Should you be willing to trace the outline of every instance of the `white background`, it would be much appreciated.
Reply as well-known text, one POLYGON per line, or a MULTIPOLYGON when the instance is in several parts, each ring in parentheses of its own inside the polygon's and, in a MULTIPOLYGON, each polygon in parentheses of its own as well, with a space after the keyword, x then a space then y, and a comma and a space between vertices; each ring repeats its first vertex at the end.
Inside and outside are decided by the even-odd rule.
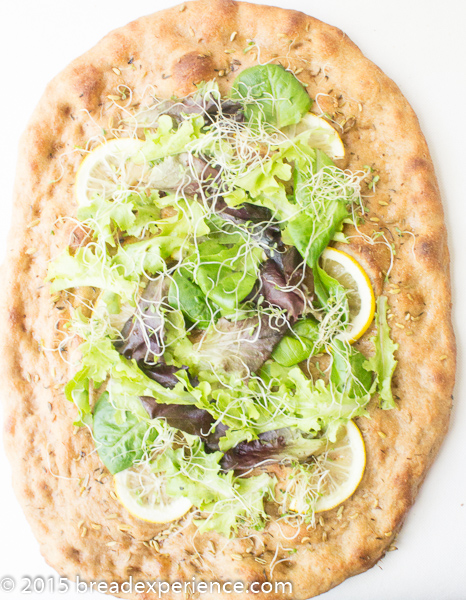
MULTIPOLYGON (((464 0, 389 0, 385 2, 370 0, 270 0, 266 3, 302 10, 343 29, 365 54, 395 80, 417 113, 431 150, 444 200, 451 252, 456 330, 459 348, 459 370, 450 432, 397 541, 398 551, 390 553, 370 571, 349 580, 323 596, 327 600, 466 600, 466 402, 464 390, 462 343, 466 332, 464 313, 466 290, 464 264, 466 260, 465 195, 466 36, 464 30, 466 7, 464 0)), ((18 0, 0 0, 0 58, 1 62, 0 107, 1 122, 0 155, 1 192, 0 207, 0 259, 5 257, 5 240, 11 213, 11 199, 18 139, 47 82, 70 61, 88 49, 110 30, 140 16, 176 4, 173 0, 18 0)), ((9 466, 0 450, 1 495, 0 500, 0 579, 7 575, 14 577, 18 584, 16 591, 8 594, 0 591, 0 596, 17 600, 29 597, 18 592, 21 576, 45 576, 55 574, 46 564, 11 489, 9 466)), ((57 599, 64 596, 46 594, 31 597, 57 599)), ((69 600, 85 597, 71 592, 65 596, 69 600)))

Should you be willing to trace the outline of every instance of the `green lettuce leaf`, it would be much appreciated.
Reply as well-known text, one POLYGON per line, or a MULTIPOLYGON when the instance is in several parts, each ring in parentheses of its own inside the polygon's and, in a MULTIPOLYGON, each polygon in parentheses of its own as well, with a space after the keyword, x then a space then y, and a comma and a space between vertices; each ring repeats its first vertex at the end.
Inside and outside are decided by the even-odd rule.
POLYGON ((194 280, 198 284, 205 296, 221 308, 228 310, 237 308, 239 304, 251 291, 257 279, 257 267, 262 257, 262 251, 258 248, 249 248, 245 243, 224 245, 214 241, 206 241, 198 246, 199 266, 194 270, 193 275, 194 280))
POLYGON ((79 427, 90 424, 91 420, 90 416, 92 412, 89 401, 90 397, 90 387, 91 383, 89 375, 89 369, 85 367, 78 371, 75 375, 65 386, 64 390, 66 399, 74 403, 78 410, 79 417, 74 423, 74 425, 79 427))
POLYGON ((352 346, 335 338, 328 349, 332 357, 332 367, 330 377, 331 383, 341 392, 345 392, 351 397, 363 397, 372 392, 372 375, 364 368, 365 356, 352 346))
POLYGON ((239 525, 245 525, 259 530, 263 528, 268 517, 264 509, 264 499, 274 499, 275 478, 264 473, 258 476, 243 478, 235 478, 235 497, 215 502, 205 506, 205 510, 211 514, 205 519, 195 521, 201 533, 207 531, 214 531, 229 537, 232 531, 237 531, 239 525))
POLYGON ((233 206, 245 201, 268 208, 282 219, 288 219, 296 214, 297 208, 288 200, 285 183, 291 180, 292 174, 292 167, 285 162, 279 150, 267 161, 236 179, 234 183, 235 189, 225 196, 227 203, 233 206))
POLYGON ((244 70, 234 80, 231 97, 243 101, 247 120, 264 122, 279 128, 299 122, 304 114, 309 111, 312 101, 303 86, 292 73, 284 69, 281 65, 269 64, 253 66, 244 70))
POLYGON ((335 435, 339 426, 351 418, 365 414, 365 407, 370 399, 370 394, 363 392, 359 396, 351 389, 338 390, 333 384, 325 385, 323 380, 312 381, 306 377, 299 367, 286 368, 273 361, 268 361, 261 369, 260 378, 251 378, 247 383, 236 374, 212 373, 205 371, 197 372, 200 382, 196 388, 186 385, 188 390, 196 399, 196 406, 206 410, 229 428, 220 442, 220 450, 225 451, 242 441, 256 439, 260 433, 283 428, 297 429, 315 436, 325 429, 335 435))
POLYGON ((344 197, 338 197, 338 191, 322 195, 318 185, 324 189, 332 178, 336 178, 344 172, 338 170, 334 171, 328 168, 334 164, 321 150, 315 150, 317 159, 312 168, 315 173, 322 171, 321 180, 311 184, 306 170, 297 169, 294 176, 295 184, 295 193, 296 203, 303 208, 302 212, 289 222, 286 231, 291 240, 310 267, 314 268, 321 254, 335 235, 341 228, 344 220, 349 214, 348 209, 349 201, 344 197))
POLYGON ((210 324, 212 317, 212 313, 206 300, 205 294, 197 284, 193 280, 192 274, 186 269, 180 269, 180 271, 174 274, 171 280, 168 297, 169 304, 174 308, 181 311, 191 322, 196 324, 200 328, 206 328, 210 324))
POLYGON ((92 228, 94 238, 100 240, 104 243, 108 243, 113 247, 116 243, 114 238, 116 229, 123 231, 130 229, 134 224, 136 220, 136 216, 133 212, 133 206, 132 202, 108 200, 103 196, 96 194, 90 204, 78 208, 77 216, 80 221, 85 222, 92 228))
POLYGON ((111 404, 108 392, 104 392, 95 406, 93 418, 93 433, 98 454, 102 461, 113 475, 130 467, 137 460, 141 459, 146 449, 157 436, 157 431, 151 427, 149 419, 142 419, 130 411, 126 411, 124 420, 118 419, 118 410, 111 404))
POLYGON ((345 324, 349 321, 349 306, 347 296, 347 292, 343 285, 326 273, 317 263, 313 269, 314 284, 316 296, 322 308, 328 311, 333 307, 340 306, 341 310, 337 317, 345 324))
POLYGON ((310 357, 323 351, 322 346, 317 344, 319 337, 319 325, 317 321, 311 317, 298 321, 292 328, 292 335, 285 335, 275 348, 272 354, 272 358, 281 365, 288 367, 294 366, 310 357))
POLYGON ((391 385, 392 377, 396 367, 397 363, 394 357, 394 352, 398 349, 398 345, 391 340, 390 335, 390 330, 387 320, 387 299, 384 295, 377 298, 377 305, 376 320, 377 334, 370 339, 374 345, 375 352, 373 356, 363 363, 364 368, 375 373, 377 388, 380 398, 380 407, 385 410, 396 408, 396 404, 392 392, 391 385))
POLYGON ((158 120, 158 127, 154 133, 146 131, 146 141, 139 153, 134 159, 135 164, 141 164, 152 161, 179 154, 189 150, 190 143, 201 137, 201 130, 204 124, 203 116, 195 115, 183 121, 180 126, 176 129, 175 124, 171 117, 167 115, 161 115, 158 120))
POLYGON ((52 281, 50 288, 52 293, 62 290, 77 287, 94 287, 113 292, 121 297, 123 301, 131 301, 137 288, 134 282, 125 279, 122 267, 113 263, 111 257, 100 248, 89 245, 85 247, 78 248, 74 255, 71 255, 68 248, 54 260, 49 263, 47 281, 52 281))
POLYGON ((79 402, 78 409, 81 405, 86 412, 87 408, 86 399, 84 392, 89 381, 98 386, 109 378, 108 388, 111 394, 111 399, 115 406, 126 409, 131 404, 125 404, 125 397, 129 402, 133 397, 148 396, 155 398, 158 402, 168 404, 195 404, 195 398, 187 391, 181 382, 172 389, 166 388, 150 378, 142 371, 134 360, 128 360, 117 351, 108 337, 103 337, 97 340, 84 341, 79 347, 82 356, 81 363, 81 369, 69 383, 66 390, 68 400, 79 402))
POLYGON ((121 270, 126 278, 130 280, 139 281, 139 277, 145 273, 153 274, 164 269, 166 260, 178 249, 186 242, 183 238, 174 236, 155 236, 145 240, 120 246, 117 253, 113 259, 112 264, 122 268, 121 270))
POLYGON ((273 496, 274 479, 265 473, 255 477, 243 478, 234 477, 233 471, 223 473, 219 464, 223 454, 219 452, 207 454, 201 441, 193 436, 185 435, 190 448, 168 448, 155 462, 152 470, 164 472, 166 477, 166 492, 173 497, 185 496, 202 512, 209 513, 207 518, 195 521, 201 532, 212 530, 227 537, 242 524, 262 527, 266 517, 264 509, 264 499, 273 496))

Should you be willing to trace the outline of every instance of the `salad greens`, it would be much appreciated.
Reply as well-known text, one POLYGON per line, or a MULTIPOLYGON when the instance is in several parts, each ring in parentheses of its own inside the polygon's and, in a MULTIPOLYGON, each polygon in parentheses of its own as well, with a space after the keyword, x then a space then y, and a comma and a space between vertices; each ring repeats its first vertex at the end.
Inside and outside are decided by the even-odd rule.
POLYGON ((281 365, 287 367, 293 366, 301 362, 314 355, 321 353, 324 349, 319 343, 319 324, 317 320, 312 317, 298 321, 293 327, 291 331, 292 335, 285 335, 275 348, 272 354, 272 358, 281 365))
POLYGON ((131 411, 124 411, 124 420, 118 419, 118 410, 110 403, 108 392, 104 392, 100 397, 94 409, 93 424, 94 436, 99 449, 99 456, 112 474, 117 473, 129 467, 136 461, 142 458, 146 447, 150 446, 157 434, 156 430, 151 430, 149 423, 131 411))
POLYGON ((245 69, 236 79, 233 86, 232 97, 243 101, 246 118, 251 121, 261 121, 279 128, 298 123, 305 114, 310 110, 312 103, 310 98, 303 87, 295 77, 281 66, 274 64, 268 64, 245 69))
POLYGON ((363 363, 364 368, 375 373, 375 379, 380 399, 381 408, 385 410, 395 408, 396 406, 393 396, 391 386, 391 382, 397 363, 394 357, 394 353, 399 346, 390 339, 390 330, 387 320, 387 299, 384 295, 377 298, 377 306, 376 321, 377 333, 371 340, 375 348, 375 352, 373 356, 363 363))
MULTIPOLYGON (((366 415, 366 405, 377 388, 384 410, 395 406, 390 385, 396 362, 386 318, 387 298, 379 297, 373 357, 366 359, 359 351, 337 338, 348 326, 349 312, 345 289, 319 266, 319 257, 332 240, 341 239, 344 221, 352 218, 361 201, 358 176, 336 166, 323 150, 312 146, 312 129, 290 134, 313 103, 296 77, 279 65, 249 67, 236 78, 230 99, 222 98, 214 81, 204 84, 193 97, 156 103, 140 117, 145 137, 109 195, 104 184, 79 208, 78 219, 89 235, 77 249, 68 248, 50 263, 48 274, 52 293, 86 286, 100 291, 92 310, 73 309, 67 335, 79 337, 80 368, 65 387, 66 398, 75 403, 79 413, 78 425, 91 427, 99 455, 112 475, 126 469, 144 469, 150 481, 163 480, 164 493, 172 497, 186 496, 197 510, 196 523, 201 531, 214 530, 226 536, 243 525, 262 529, 268 520, 263 502, 276 501, 276 479, 266 467, 277 461, 303 474, 325 444, 335 443, 340 427, 353 417, 366 415), (318 356, 326 355, 328 364, 322 372, 318 356), (311 378, 310 363, 321 376, 311 378)), ((306 519, 312 514, 314 502, 308 501, 306 519)))

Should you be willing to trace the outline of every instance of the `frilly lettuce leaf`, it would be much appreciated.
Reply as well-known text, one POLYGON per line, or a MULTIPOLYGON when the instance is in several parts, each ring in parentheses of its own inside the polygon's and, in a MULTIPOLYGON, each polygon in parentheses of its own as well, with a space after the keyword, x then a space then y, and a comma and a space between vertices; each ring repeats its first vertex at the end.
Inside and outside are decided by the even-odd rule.
POLYGON ((163 269, 166 259, 172 255, 174 251, 182 247, 185 242, 183 238, 174 236, 155 236, 148 239, 138 242, 128 244, 120 247, 112 262, 115 265, 121 266, 125 277, 129 280, 139 281, 140 274, 147 273, 153 274, 163 269))
POLYGON ((247 201, 270 209, 274 214, 278 214, 280 218, 289 218, 296 213, 296 208, 288 200, 286 191, 285 182, 290 181, 292 174, 292 169, 290 165, 285 162, 280 152, 277 152, 268 160, 235 180, 236 189, 231 190, 225 197, 226 202, 233 206, 237 205, 241 201, 247 201))
MULTIPOLYGON (((72 256, 68 248, 49 264, 47 280, 52 281, 51 288, 52 293, 68 288, 89 286, 115 293, 124 301, 132 301, 141 275, 147 272, 152 273, 163 269, 165 262, 175 251, 183 247, 187 251, 191 248, 189 240, 193 236, 201 237, 208 234, 210 230, 204 219, 205 210, 198 202, 179 201, 176 205, 176 214, 167 218, 155 220, 156 210, 149 217, 152 227, 156 228, 158 235, 136 242, 119 245, 118 250, 112 255, 107 252, 104 244, 97 245, 93 244, 78 248, 72 256)), ((106 242, 113 238, 110 222, 104 221, 101 235, 106 242)), ((128 221, 131 231, 136 221, 128 221)), ((138 228, 148 224, 139 222, 138 228)), ((130 202, 128 208, 135 205, 130 202)), ((108 205, 113 204, 105 200, 108 205)))
POLYGON ((266 517, 264 510, 264 498, 273 496, 274 479, 266 474, 246 479, 235 478, 232 471, 225 473, 221 472, 220 461, 223 455, 220 451, 207 454, 200 439, 192 436, 185 436, 190 442, 189 452, 184 448, 169 448, 158 458, 153 467, 154 471, 163 471, 166 475, 166 492, 175 497, 185 496, 200 510, 210 513, 207 518, 196 522, 201 532, 211 530, 229 537, 243 521, 260 527, 266 517))
POLYGON ((219 498, 227 498, 232 496, 232 486, 233 473, 220 477, 220 467, 219 462, 222 456, 221 451, 208 454, 204 451, 203 442, 192 435, 188 462, 185 458, 186 448, 176 448, 168 449, 157 461, 155 469, 166 472, 168 481, 167 492, 172 495, 177 496, 183 495, 189 498, 194 504, 200 508, 219 498))
POLYGON ((237 445, 240 441, 257 439, 259 433, 284 428, 296 429, 315 435, 325 429, 329 438, 333 440, 340 425, 353 417, 365 414, 365 407, 370 399, 370 394, 364 392, 359 395, 352 390, 339 390, 333 385, 325 385, 323 380, 312 381, 297 367, 288 369, 268 360, 262 369, 260 374, 266 385, 257 378, 252 378, 247 383, 237 375, 216 373, 212 375, 205 371, 199 373, 200 384, 194 388, 186 387, 196 399, 196 406, 209 412, 218 420, 229 427, 224 437, 220 439, 220 450, 225 451, 237 445), (224 385, 219 385, 219 379, 224 385))
POLYGON ((81 368, 65 388, 65 394, 68 399, 76 404, 82 421, 90 413, 89 398, 90 385, 97 387, 109 378, 109 390, 112 402, 119 410, 132 410, 132 412, 139 412, 132 405, 133 399, 142 396, 149 396, 154 398, 159 402, 167 404, 194 404, 196 400, 185 388, 181 382, 172 389, 166 388, 150 378, 140 369, 135 361, 126 359, 116 350, 109 337, 103 337, 96 341, 86 341, 79 346, 82 357, 81 362, 81 368))
POLYGON ((241 524, 260 530, 264 527, 267 516, 264 509, 264 500, 274 498, 275 478, 265 473, 258 476, 234 479, 235 496, 205 505, 204 510, 210 513, 206 519, 195 521, 201 533, 212 530, 229 537, 232 530, 236 531, 241 524))
POLYGON ((49 263, 47 281, 52 281, 50 288, 52 293, 69 288, 90 286, 113 292, 121 297, 123 301, 132 301, 136 288, 135 282, 125 279, 122 267, 113 263, 111 257, 100 248, 90 245, 76 249, 75 255, 71 255, 68 248, 54 260, 49 263))
POLYGON ((170 116, 166 115, 161 115, 158 120, 158 128, 153 132, 146 131, 146 141, 142 148, 133 160, 138 164, 152 161, 172 155, 176 155, 186 151, 190 144, 201 136, 201 130, 204 124, 203 116, 195 115, 183 121, 179 127, 175 128, 174 122, 170 116))
POLYGON ((364 368, 369 371, 374 371, 376 378, 377 390, 379 394, 381 408, 385 410, 396 408, 396 404, 392 394, 391 385, 392 377, 396 367, 397 363, 394 357, 394 352, 398 349, 398 345, 391 340, 390 335, 390 330, 387 320, 387 299, 384 295, 377 298, 377 305, 376 322, 377 332, 375 336, 371 338, 375 351, 374 355, 364 362, 364 368))
POLYGON ((133 212, 134 207, 132 201, 115 201, 106 199, 103 195, 96 194, 90 203, 87 205, 79 207, 77 215, 78 219, 89 224, 93 232, 93 237, 111 245, 115 246, 115 241, 114 236, 116 228, 125 231, 132 228, 136 220, 136 216, 133 212))

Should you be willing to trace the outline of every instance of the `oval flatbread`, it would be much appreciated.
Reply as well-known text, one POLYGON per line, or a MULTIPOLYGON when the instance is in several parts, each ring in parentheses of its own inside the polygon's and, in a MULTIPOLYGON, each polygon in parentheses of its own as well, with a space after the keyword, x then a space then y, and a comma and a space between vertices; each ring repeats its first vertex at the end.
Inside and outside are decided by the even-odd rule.
MULTIPOLYGON (((438 450, 448 426, 455 365, 455 346, 450 320, 449 258, 441 201, 429 152, 415 115, 395 84, 367 59, 341 31, 299 12, 226 0, 200 1, 147 16, 109 34, 96 46, 66 68, 49 85, 22 138, 15 190, 15 210, 1 303, 2 368, 5 406, 6 448, 13 467, 15 490, 47 560, 64 577, 109 581, 143 580, 188 581, 194 576, 206 581, 291 581, 293 593, 273 592, 255 598, 302 600, 314 596, 371 567, 384 555, 397 533, 438 450), (356 171, 371 167, 363 192, 368 212, 358 231, 345 229, 351 243, 343 249, 365 267, 377 295, 389 297, 391 336, 399 344, 393 390, 398 409, 383 412, 373 400, 369 418, 358 419, 368 453, 365 474, 355 494, 340 507, 324 513, 315 526, 296 531, 272 518, 265 530, 227 540, 212 532, 200 535, 188 519, 169 525, 150 524, 131 516, 118 501, 113 490, 113 479, 98 457, 88 428, 75 428, 76 408, 65 400, 63 387, 77 370, 70 359, 73 343, 63 345, 71 295, 52 296, 45 280, 49 261, 67 247, 79 244, 73 183, 87 143, 103 133, 110 138, 128 114, 154 98, 190 95, 200 82, 215 79, 225 95, 239 71, 259 63, 279 63, 296 74, 317 106, 340 131, 347 151, 343 167, 356 171), (382 232, 393 253, 383 244, 370 243, 374 231, 382 232)), ((359 350, 368 352, 373 328, 358 343, 359 350)), ((132 594, 133 599, 157 596, 132 594)), ((228 598, 219 593, 202 597, 228 598)))

